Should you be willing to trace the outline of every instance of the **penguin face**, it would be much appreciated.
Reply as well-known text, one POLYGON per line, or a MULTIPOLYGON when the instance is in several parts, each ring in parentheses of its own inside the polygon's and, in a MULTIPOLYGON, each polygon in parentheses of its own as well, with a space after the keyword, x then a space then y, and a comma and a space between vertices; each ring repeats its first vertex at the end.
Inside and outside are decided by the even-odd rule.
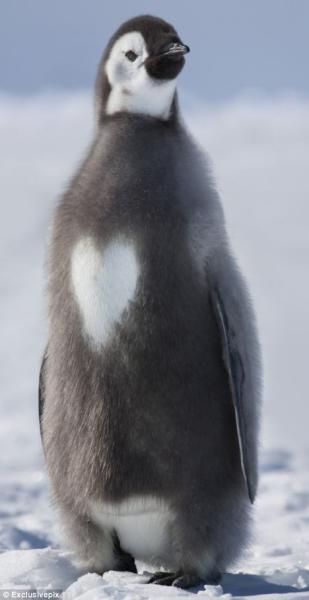
POLYGON ((111 115, 117 112, 128 112, 145 114, 162 119, 168 119, 170 115, 176 87, 176 78, 184 66, 184 56, 190 49, 182 43, 173 27, 160 19, 147 16, 133 19, 124 24, 113 37, 105 53, 101 66, 97 83, 97 93, 101 111, 104 110, 105 114, 111 115))

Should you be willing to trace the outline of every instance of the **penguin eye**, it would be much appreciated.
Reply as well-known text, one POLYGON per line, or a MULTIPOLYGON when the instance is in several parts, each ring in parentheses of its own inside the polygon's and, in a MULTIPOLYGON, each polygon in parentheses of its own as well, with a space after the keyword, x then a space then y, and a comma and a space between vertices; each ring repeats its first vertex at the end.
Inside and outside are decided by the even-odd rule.
POLYGON ((126 52, 125 55, 128 59, 129 61, 134 62, 136 60, 138 55, 135 52, 131 50, 130 50, 126 52))

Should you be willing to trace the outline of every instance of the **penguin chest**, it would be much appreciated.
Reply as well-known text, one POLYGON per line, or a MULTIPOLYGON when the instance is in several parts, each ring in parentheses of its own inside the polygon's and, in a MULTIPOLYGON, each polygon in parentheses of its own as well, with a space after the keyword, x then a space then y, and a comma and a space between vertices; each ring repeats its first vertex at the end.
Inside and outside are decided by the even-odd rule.
POLYGON ((114 239, 106 248, 99 248, 91 237, 86 237, 79 240, 73 250, 71 258, 71 276, 73 291, 82 318, 84 331, 95 348, 100 349, 107 341, 111 335, 115 324, 120 321, 125 311, 129 309, 130 303, 134 298, 139 274, 139 269, 134 243, 121 238, 114 239))
POLYGON ((91 502, 90 507, 91 518, 103 530, 113 531, 117 534, 122 550, 129 553, 138 560, 153 561, 164 558, 168 553, 168 535, 171 518, 171 513, 167 504, 156 499, 150 499, 137 497, 115 504, 107 503, 91 502))

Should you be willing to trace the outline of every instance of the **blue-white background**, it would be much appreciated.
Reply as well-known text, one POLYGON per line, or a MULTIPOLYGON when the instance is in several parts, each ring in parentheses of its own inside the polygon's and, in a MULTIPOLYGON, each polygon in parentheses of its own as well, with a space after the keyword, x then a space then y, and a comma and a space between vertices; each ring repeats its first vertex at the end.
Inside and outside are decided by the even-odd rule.
POLYGON ((131 0, 127 2, 119 0, 6 0, 0 0, 0 58, 1 88, 12 92, 31 93, 44 89, 64 89, 73 90, 91 87, 100 54, 110 34, 123 20, 141 13, 155 14, 171 21, 192 49, 192 58, 189 69, 183 75, 183 88, 205 101, 227 99, 246 89, 259 89, 271 94, 288 91, 309 92, 309 79, 306 73, 309 50, 308 24, 309 20, 309 5, 307 0, 195 0, 191 2, 182 0, 131 0))

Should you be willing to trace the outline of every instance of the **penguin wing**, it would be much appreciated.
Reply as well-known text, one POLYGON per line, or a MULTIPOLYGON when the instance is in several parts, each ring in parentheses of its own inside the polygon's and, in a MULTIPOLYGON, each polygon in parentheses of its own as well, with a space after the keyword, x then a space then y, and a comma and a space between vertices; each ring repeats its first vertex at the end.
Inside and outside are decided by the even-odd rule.
POLYGON ((42 421, 44 408, 45 396, 45 378, 47 362, 47 349, 46 349, 42 360, 39 377, 39 381, 38 400, 39 400, 38 407, 39 416, 40 432, 42 441, 43 443, 43 438, 42 421))
POLYGON ((255 320, 246 286, 231 256, 225 256, 216 266, 215 272, 209 273, 211 284, 211 301, 218 328, 221 342, 223 362, 226 370, 234 409, 240 456, 241 466, 250 501, 254 502, 257 486, 257 443, 259 403, 259 349, 255 325, 255 320))

